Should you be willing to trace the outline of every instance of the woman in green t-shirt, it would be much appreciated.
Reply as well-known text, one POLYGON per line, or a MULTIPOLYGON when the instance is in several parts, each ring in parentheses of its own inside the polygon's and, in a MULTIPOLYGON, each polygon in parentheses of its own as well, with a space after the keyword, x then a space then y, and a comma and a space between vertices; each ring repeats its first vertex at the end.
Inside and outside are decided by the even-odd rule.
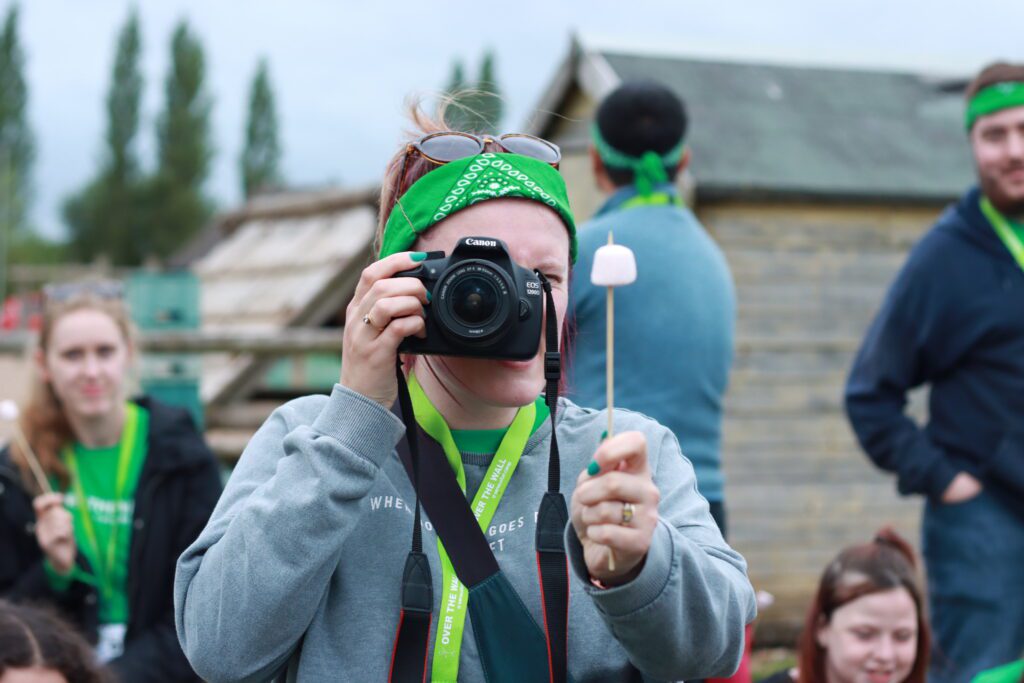
POLYGON ((195 538, 215 504, 221 488, 216 463, 184 410, 168 407, 146 397, 129 400, 131 366, 136 354, 129 315, 121 296, 120 283, 101 281, 47 287, 38 345, 32 359, 34 386, 18 422, 25 439, 0 452, 0 547, 6 549, 0 562, 0 595, 13 600, 47 601, 59 608, 95 645, 98 658, 110 664, 123 680, 187 681, 196 679, 174 638, 171 598, 175 557, 195 538))

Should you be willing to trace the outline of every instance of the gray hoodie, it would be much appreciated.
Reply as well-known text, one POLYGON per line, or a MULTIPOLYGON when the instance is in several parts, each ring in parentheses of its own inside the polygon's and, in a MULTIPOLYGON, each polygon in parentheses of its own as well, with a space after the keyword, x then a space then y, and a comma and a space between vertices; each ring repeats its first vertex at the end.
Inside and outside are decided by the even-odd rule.
MULTIPOLYGON (((386 681, 399 614, 401 576, 411 539, 413 489, 393 448, 404 435, 403 425, 389 410, 338 385, 330 396, 304 396, 277 409, 249 442, 205 530, 179 560, 175 584, 176 627, 183 649, 199 675, 211 681, 264 681, 284 672, 288 681, 386 681)), ((580 545, 570 523, 565 536, 571 567, 568 658, 570 673, 577 682, 656 681, 728 675, 737 667, 743 650, 743 627, 756 616, 755 600, 743 558, 725 543, 695 485, 694 471, 669 430, 636 413, 616 411, 616 430, 645 433, 652 472, 661 494, 659 523, 641 573, 627 585, 604 590, 591 585, 580 545)), ((539 624, 543 624, 534 542, 535 514, 547 480, 550 426, 548 421, 532 435, 486 535, 500 566, 539 624)), ((562 398, 557 415, 563 492, 569 501, 577 476, 592 459, 606 422, 606 413, 581 408, 562 398)), ((468 615, 459 666, 459 681, 484 682, 468 615)), ((435 616, 442 596, 435 533, 426 519, 423 538, 434 581, 435 616)), ((488 468, 489 456, 463 454, 470 499, 488 468)))

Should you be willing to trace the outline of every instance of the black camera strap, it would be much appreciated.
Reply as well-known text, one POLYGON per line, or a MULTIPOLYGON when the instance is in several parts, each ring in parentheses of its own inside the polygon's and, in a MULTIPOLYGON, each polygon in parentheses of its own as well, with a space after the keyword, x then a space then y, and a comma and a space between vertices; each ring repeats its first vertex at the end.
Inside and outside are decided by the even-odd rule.
POLYGON ((389 680, 394 683, 421 683, 426 680, 433 593, 429 565, 423 552, 420 519, 421 502, 440 538, 460 580, 470 591, 469 602, 483 667, 491 673, 494 681, 521 680, 528 670, 531 681, 538 668, 546 669, 550 683, 567 683, 568 566, 563 537, 568 519, 567 505, 559 489, 560 471, 555 425, 561 357, 558 351, 557 320, 549 281, 538 272, 546 297, 547 311, 545 361, 546 398, 552 426, 548 489, 541 500, 536 531, 536 548, 544 618, 543 633, 505 579, 439 444, 422 431, 416 420, 400 360, 396 364, 401 417, 406 427, 406 440, 398 445, 399 455, 416 492, 413 537, 402 580, 402 608, 393 651, 389 680), (500 647, 490 645, 489 630, 476 620, 495 619, 506 617, 523 624, 520 657, 510 657, 505 639, 500 647), (502 605, 501 609, 523 613, 483 615, 485 605, 502 605), (546 645, 546 666, 537 661, 546 645))
POLYGON ((557 441, 556 418, 559 385, 561 378, 561 359, 558 340, 558 322, 550 282, 540 271, 535 271, 541 281, 546 299, 545 359, 544 366, 546 385, 545 400, 549 409, 551 424, 551 441, 549 459, 548 488, 541 501, 536 529, 536 548, 548 651, 550 682, 563 683, 567 680, 567 631, 569 588, 569 569, 564 544, 564 534, 568 519, 566 500, 560 491, 560 459, 557 441))

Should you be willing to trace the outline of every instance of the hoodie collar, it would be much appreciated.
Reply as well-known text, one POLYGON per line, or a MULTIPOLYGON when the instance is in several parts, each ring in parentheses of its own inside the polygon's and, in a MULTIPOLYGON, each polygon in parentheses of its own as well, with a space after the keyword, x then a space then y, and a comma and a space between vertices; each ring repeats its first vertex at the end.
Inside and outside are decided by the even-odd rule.
POLYGON ((947 210, 947 216, 955 219, 945 221, 949 229, 988 252, 998 259, 1015 264, 1013 256, 1005 246, 992 226, 981 210, 980 203, 982 191, 976 186, 970 189, 956 204, 947 210))

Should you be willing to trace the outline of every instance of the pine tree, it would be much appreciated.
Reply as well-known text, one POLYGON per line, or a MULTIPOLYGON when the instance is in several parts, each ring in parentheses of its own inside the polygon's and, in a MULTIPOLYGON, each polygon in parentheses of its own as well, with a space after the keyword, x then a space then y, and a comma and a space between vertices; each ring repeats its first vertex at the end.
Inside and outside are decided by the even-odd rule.
POLYGON ((455 62, 451 79, 445 92, 451 101, 446 113, 447 122, 453 130, 477 133, 493 133, 498 132, 503 107, 494 72, 494 53, 488 50, 483 57, 477 82, 471 86, 466 82, 461 61, 455 62))
POLYGON ((140 205, 142 186, 141 170, 135 147, 140 121, 140 106, 144 83, 139 63, 142 47, 138 18, 133 10, 118 35, 110 85, 106 99, 107 124, 101 165, 96 177, 64 203, 64 217, 70 231, 72 252, 80 258, 88 260, 104 254, 118 264, 138 264, 145 254, 141 247, 144 243, 145 219, 140 205))
POLYGON ((478 124, 484 130, 494 133, 500 132, 499 128, 503 112, 503 103, 496 80, 493 51, 488 50, 484 55, 476 88, 478 93, 476 110, 478 115, 478 124))
POLYGON ((202 187, 207 177, 213 153, 210 140, 210 121, 211 101, 204 88, 205 58, 201 44, 183 20, 176 28, 171 43, 171 66, 165 82, 165 107, 158 120, 158 167, 150 183, 146 204, 149 222, 144 245, 147 255, 167 257, 182 247, 202 226, 212 213, 212 206, 203 193, 202 187))
POLYGON ((281 154, 278 138, 278 123, 275 106, 275 99, 269 77, 267 62, 264 58, 259 65, 250 88, 249 105, 245 144, 240 160, 243 191, 247 198, 257 193, 281 185, 281 179, 279 167, 281 154))
POLYGON ((461 60, 457 59, 453 64, 451 77, 444 93, 449 99, 448 105, 445 111, 445 119, 448 126, 451 130, 462 131, 470 131, 474 118, 470 109, 472 105, 473 94, 469 90, 465 79, 464 68, 461 60))
MULTIPOLYGON (((0 271, 6 273, 7 253, 13 241, 29 237, 28 210, 31 192, 30 175, 35 156, 34 138, 27 120, 28 89, 24 76, 25 58, 18 34, 18 6, 11 6, 6 15, 0 35, 0 271)), ((6 290, 0 281, 0 289, 6 290)))

